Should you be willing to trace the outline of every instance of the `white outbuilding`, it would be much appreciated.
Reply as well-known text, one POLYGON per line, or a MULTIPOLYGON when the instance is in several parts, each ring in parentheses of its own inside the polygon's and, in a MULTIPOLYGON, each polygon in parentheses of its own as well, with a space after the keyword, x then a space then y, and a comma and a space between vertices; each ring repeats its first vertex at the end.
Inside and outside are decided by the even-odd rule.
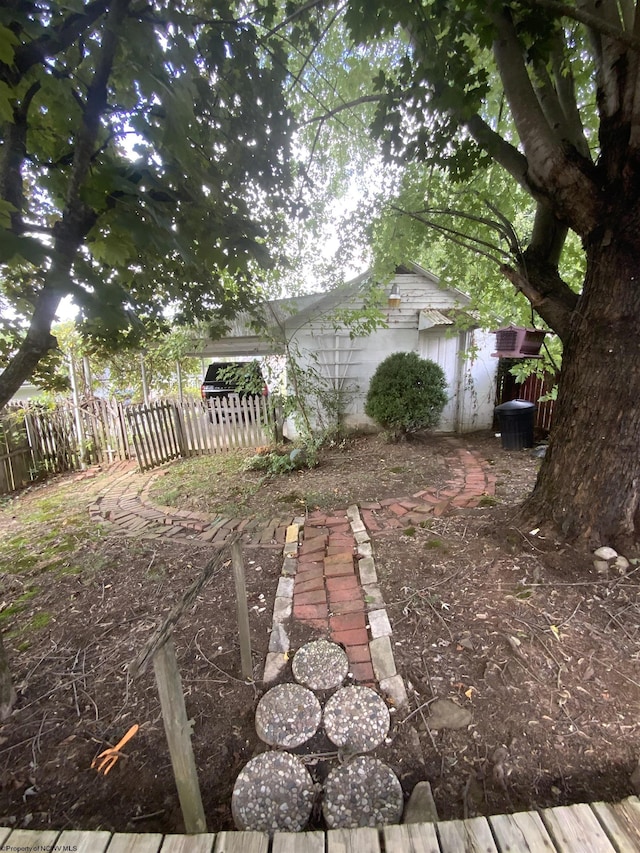
MULTIPOLYGON (((462 433, 491 428, 495 403, 497 359, 490 355, 496 340, 490 332, 480 329, 468 313, 469 297, 456 289, 441 286, 436 276, 415 264, 407 264, 398 268, 379 305, 384 321, 370 330, 366 328, 354 329, 351 319, 371 301, 371 274, 367 273, 328 292, 267 302, 262 309, 264 333, 258 333, 245 317, 238 317, 226 338, 203 341, 197 355, 214 360, 293 354, 302 370, 308 369, 320 375, 341 400, 341 419, 346 427, 373 427, 373 423, 363 411, 370 380, 378 365, 393 352, 412 352, 440 364, 447 380, 448 400, 437 428, 440 432, 462 433)), ((294 390, 289 381, 288 394, 294 390)))

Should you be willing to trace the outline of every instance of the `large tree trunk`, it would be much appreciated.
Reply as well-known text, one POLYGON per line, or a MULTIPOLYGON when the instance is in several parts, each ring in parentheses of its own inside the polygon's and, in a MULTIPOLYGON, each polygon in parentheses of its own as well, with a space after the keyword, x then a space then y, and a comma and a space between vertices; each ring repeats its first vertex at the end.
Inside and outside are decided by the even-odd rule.
POLYGON ((552 435, 534 492, 525 508, 539 519, 554 522, 567 538, 582 538, 589 546, 609 545, 623 549, 640 538, 640 248, 635 244, 638 239, 637 218, 619 228, 608 229, 587 247, 587 271, 583 293, 573 314, 571 333, 565 347, 552 435))

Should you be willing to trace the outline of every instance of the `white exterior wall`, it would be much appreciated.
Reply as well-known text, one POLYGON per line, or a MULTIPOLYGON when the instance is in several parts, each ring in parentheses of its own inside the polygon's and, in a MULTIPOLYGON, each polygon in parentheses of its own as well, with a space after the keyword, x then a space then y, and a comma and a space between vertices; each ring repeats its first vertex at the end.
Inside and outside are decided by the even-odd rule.
MULTIPOLYGON (((377 329, 368 336, 351 340, 346 329, 337 331, 321 316, 309 318, 293 335, 292 342, 301 366, 318 370, 345 393, 344 422, 346 426, 375 428, 375 423, 363 413, 370 380, 381 361, 393 353, 415 351, 422 357, 432 359, 444 369, 449 397, 437 429, 442 432, 465 432, 492 427, 497 360, 489 355, 495 347, 493 336, 478 330, 461 332, 450 326, 438 326, 418 332, 419 312, 427 307, 444 311, 464 307, 470 302, 464 294, 439 287, 436 280, 417 274, 401 274, 395 277, 403 301, 398 309, 384 309, 388 327, 377 329)), ((290 438, 295 437, 295 427, 290 422, 285 432, 290 438)), ((354 300, 341 307, 357 308, 362 300, 354 300)))

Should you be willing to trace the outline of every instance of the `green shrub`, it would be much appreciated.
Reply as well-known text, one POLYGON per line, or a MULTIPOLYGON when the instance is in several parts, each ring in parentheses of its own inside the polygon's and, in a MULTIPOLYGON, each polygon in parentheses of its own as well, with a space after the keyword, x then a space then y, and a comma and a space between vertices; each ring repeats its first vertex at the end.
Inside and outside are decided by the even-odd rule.
POLYGON ((366 399, 365 412, 394 437, 437 425, 447 400, 445 375, 441 367, 431 360, 421 358, 414 352, 400 352, 391 355, 381 362, 373 375, 366 399))

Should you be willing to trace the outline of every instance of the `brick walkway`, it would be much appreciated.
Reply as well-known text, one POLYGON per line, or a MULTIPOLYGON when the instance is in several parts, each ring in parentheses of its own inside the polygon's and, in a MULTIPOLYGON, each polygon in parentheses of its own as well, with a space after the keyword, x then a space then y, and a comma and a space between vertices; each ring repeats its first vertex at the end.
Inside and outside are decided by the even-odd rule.
POLYGON ((266 523, 250 517, 234 517, 215 515, 183 510, 154 503, 149 496, 153 483, 165 473, 161 470, 154 473, 140 473, 134 462, 119 463, 116 469, 117 476, 98 497, 89 509, 91 518, 96 521, 114 524, 122 534, 157 539, 166 539, 193 544, 222 546, 233 532, 242 532, 245 547, 253 547, 283 549, 287 528, 294 520, 293 515, 274 517, 266 523))
POLYGON ((379 687, 398 707, 407 703, 404 684, 396 669, 391 641, 392 629, 378 582, 371 537, 415 525, 462 509, 478 507, 483 495, 494 495, 495 479, 488 465, 477 453, 461 448, 452 440, 446 464, 452 476, 442 489, 421 491, 413 495, 353 506, 327 514, 317 511, 308 514, 300 531, 292 531, 284 550, 285 556, 281 581, 278 589, 270 645, 265 668, 265 681, 273 681, 284 671, 288 658, 287 620, 292 617, 314 629, 321 636, 343 645, 349 658, 351 674, 357 682, 379 687))
POLYGON ((349 658, 351 674, 358 683, 377 685, 397 706, 406 703, 405 687, 395 667, 391 642, 392 630, 378 583, 371 538, 467 508, 477 507, 483 497, 495 493, 495 477, 479 454, 463 448, 451 438, 446 461, 451 477, 442 489, 425 489, 412 495, 356 505, 327 514, 316 510, 303 517, 275 517, 266 523, 251 518, 215 516, 154 504, 149 496, 153 482, 164 472, 140 473, 132 463, 119 463, 116 477, 91 506, 90 515, 97 521, 113 523, 125 534, 221 547, 233 531, 241 532, 245 547, 275 548, 284 552, 282 572, 276 595, 270 641, 264 676, 266 682, 275 680, 287 665, 289 648, 288 625, 292 617, 314 629, 320 635, 343 645, 349 658))

